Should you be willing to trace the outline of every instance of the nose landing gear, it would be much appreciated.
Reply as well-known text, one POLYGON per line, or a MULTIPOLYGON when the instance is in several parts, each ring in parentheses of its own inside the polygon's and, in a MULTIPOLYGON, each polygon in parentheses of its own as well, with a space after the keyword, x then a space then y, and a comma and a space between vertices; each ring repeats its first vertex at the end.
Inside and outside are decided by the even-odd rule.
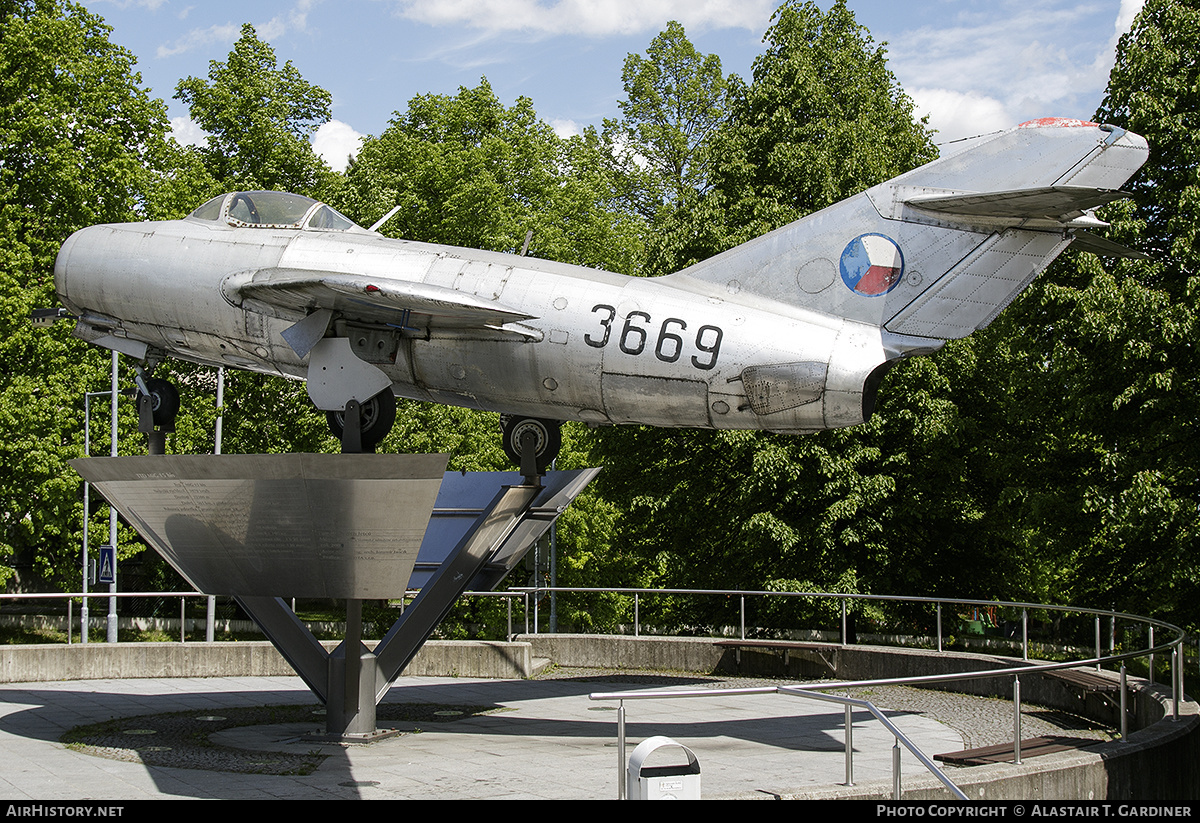
POLYGON ((139 368, 136 378, 139 419, 139 431, 146 434, 149 455, 165 454, 165 446, 166 434, 175 431, 175 420, 180 408, 180 398, 177 388, 169 381, 150 377, 143 369, 139 368))

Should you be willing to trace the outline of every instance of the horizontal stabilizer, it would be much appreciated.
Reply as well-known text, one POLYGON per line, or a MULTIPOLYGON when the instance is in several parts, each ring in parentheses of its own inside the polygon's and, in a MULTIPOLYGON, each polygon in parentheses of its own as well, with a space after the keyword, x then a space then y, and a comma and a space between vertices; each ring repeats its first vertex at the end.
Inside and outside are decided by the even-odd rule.
POLYGON ((978 217, 1013 218, 1042 218, 1066 222, 1080 215, 1085 211, 1131 195, 1125 192, 1081 187, 1052 186, 1007 191, 943 195, 933 194, 910 197, 905 202, 918 208, 945 214, 978 217))
POLYGON ((329 309, 350 320, 401 327, 475 328, 496 327, 529 319, 533 316, 476 295, 438 286, 357 275, 290 269, 264 269, 226 281, 226 295, 239 304, 247 300, 294 312, 307 313, 317 309, 329 309))
POLYGON ((1072 245, 1073 249, 1092 253, 1097 255, 1118 258, 1141 259, 1150 259, 1149 255, 1090 232, 1077 232, 1072 245))

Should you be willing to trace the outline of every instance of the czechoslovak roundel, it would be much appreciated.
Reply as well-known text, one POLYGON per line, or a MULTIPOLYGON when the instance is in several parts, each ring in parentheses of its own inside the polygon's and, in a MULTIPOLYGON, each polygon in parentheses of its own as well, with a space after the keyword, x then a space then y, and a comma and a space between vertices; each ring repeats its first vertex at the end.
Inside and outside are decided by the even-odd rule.
POLYGON ((870 297, 886 294, 898 285, 903 275, 903 254, 895 241, 885 235, 872 233, 859 236, 850 242, 843 251, 840 261, 840 274, 846 286, 859 295, 870 297))

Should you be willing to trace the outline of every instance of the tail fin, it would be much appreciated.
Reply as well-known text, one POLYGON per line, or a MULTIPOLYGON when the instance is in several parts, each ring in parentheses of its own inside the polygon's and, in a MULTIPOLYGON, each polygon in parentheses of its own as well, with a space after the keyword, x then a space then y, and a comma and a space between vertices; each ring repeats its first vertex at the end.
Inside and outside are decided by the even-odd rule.
MULTIPOLYGON (((1079 121, 1053 118, 1033 121, 986 138, 835 205, 672 275, 679 286, 704 289, 716 285, 829 315, 879 326, 893 334, 932 341, 960 338, 988 325, 1075 237, 1075 231, 1104 225, 1089 210, 1123 196, 1117 189, 1146 161, 1149 146, 1141 136, 1117 128, 1079 121)), ((919 339, 902 346, 905 350, 922 347, 919 339)))

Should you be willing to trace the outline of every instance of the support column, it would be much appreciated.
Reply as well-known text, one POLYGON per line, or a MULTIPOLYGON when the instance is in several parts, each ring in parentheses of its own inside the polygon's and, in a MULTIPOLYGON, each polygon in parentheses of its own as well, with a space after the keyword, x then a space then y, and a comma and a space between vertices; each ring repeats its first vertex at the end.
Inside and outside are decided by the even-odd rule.
POLYGON ((377 664, 375 655, 362 644, 362 600, 351 599, 346 601, 347 627, 345 641, 329 656, 329 698, 326 704, 326 732, 334 736, 368 738, 377 736, 375 692, 377 664))

